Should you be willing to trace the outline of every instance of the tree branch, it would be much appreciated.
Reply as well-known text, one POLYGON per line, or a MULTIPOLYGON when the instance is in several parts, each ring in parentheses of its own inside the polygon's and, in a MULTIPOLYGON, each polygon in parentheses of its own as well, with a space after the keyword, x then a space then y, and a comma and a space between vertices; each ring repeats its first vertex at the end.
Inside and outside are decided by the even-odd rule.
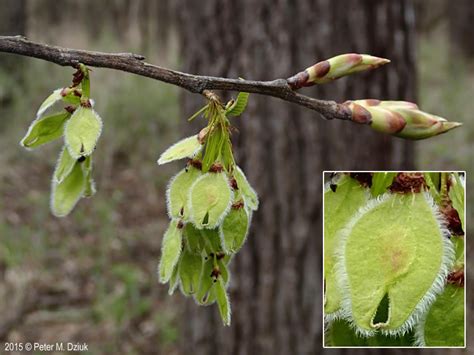
POLYGON ((351 112, 343 106, 333 101, 319 100, 295 92, 290 86, 287 79, 278 79, 270 81, 256 81, 197 75, 194 75, 173 70, 150 64, 144 61, 145 57, 140 55, 129 53, 109 53, 72 49, 33 42, 22 36, 0 36, 0 52, 10 53, 42 59, 63 66, 76 66, 79 62, 92 67, 99 67, 113 69, 131 73, 147 77, 181 87, 193 93, 202 94, 204 90, 240 91, 276 97, 288 102, 291 102, 318 112, 327 119, 334 119, 351 120, 351 112))

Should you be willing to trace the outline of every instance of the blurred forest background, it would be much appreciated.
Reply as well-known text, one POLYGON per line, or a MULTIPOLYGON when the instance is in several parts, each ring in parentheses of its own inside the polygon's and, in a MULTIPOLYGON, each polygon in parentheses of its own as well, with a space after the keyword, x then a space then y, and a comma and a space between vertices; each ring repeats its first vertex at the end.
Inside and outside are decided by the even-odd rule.
MULTIPOLYGON (((233 326, 222 330, 216 307, 199 308, 179 295, 167 296, 167 286, 158 284, 156 273, 162 235, 167 223, 164 195, 167 180, 180 169, 180 164, 158 167, 154 161, 165 148, 197 127, 187 127, 185 119, 203 103, 202 98, 153 80, 106 69, 92 69, 92 95, 104 122, 104 132, 96 151, 95 173, 98 192, 91 200, 82 200, 70 216, 59 220, 49 213, 49 184, 60 145, 53 144, 29 153, 18 145, 42 100, 53 90, 68 84, 73 70, 34 59, 0 53, 0 342, 11 341, 86 341, 92 354, 258 354, 308 354, 321 352, 321 181, 323 169, 386 169, 467 170, 468 192, 472 191, 474 124, 474 2, 469 0, 395 1, 350 0, 252 1, 224 1, 68 0, 0 0, 0 34, 25 34, 29 39, 68 47, 102 51, 135 52, 146 56, 148 62, 195 73, 259 79, 286 77, 322 59, 344 52, 359 51, 390 58, 393 62, 374 73, 359 75, 307 91, 312 96, 340 101, 360 98, 415 99, 423 110, 463 123, 463 127, 441 136, 414 144, 377 134, 350 123, 321 121, 314 113, 274 99, 251 95, 248 113, 239 120, 235 146, 238 161, 261 196, 261 205, 245 248, 234 260, 234 272, 230 293, 233 304, 233 326)), ((468 194, 468 205, 472 207, 473 193, 468 194)), ((468 208, 468 221, 474 213, 468 208)))

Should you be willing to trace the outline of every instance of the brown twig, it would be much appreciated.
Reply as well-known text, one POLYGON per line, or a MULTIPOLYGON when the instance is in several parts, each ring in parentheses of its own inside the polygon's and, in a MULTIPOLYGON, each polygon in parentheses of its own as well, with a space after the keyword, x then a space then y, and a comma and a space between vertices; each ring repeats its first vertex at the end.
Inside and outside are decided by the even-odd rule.
POLYGON ((79 63, 94 67, 99 67, 113 69, 131 73, 147 77, 181 87, 193 93, 201 94, 206 90, 238 91, 271 96, 311 109, 321 114, 327 119, 334 119, 351 120, 351 113, 344 106, 333 101, 319 100, 295 92, 290 86, 287 79, 278 79, 270 81, 256 81, 197 75, 185 73, 146 63, 143 56, 130 53, 109 53, 72 49, 33 42, 22 36, 0 36, 0 52, 3 52, 42 59, 63 66, 70 66, 75 67, 79 63))

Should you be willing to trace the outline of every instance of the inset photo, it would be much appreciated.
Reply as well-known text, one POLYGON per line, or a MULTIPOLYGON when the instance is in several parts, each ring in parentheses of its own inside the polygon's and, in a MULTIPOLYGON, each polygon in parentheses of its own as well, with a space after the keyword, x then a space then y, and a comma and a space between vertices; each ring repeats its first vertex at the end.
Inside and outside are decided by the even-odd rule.
POLYGON ((465 230, 465 172, 324 172, 323 283, 324 347, 465 347, 465 230))

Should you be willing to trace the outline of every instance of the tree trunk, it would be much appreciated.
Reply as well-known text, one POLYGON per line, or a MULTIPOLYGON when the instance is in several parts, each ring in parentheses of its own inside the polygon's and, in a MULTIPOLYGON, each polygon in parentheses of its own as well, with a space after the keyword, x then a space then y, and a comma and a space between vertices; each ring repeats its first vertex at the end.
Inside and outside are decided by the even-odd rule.
MULTIPOLYGON (((23 77, 22 68, 24 64, 24 58, 20 58, 17 56, 9 55, 5 55, 0 58, 0 77, 2 81, 0 84, 0 114, 4 111, 1 111, 11 104, 12 100, 12 92, 11 87, 15 88, 23 83, 23 77), (1 86, 10 88, 10 90, 4 90, 1 86)), ((0 35, 25 35, 26 33, 27 22, 26 7, 26 0, 3 0, 1 4, 0 19, 0 35)), ((3 125, 7 123, 5 119, 2 124, 0 122, 0 131, 3 130, 3 125)))
POLYGON ((0 35, 25 35, 26 31, 26 0, 2 0, 2 10, 0 13, 0 35))
POLYGON ((454 3, 448 1, 446 6, 448 10, 450 37, 450 42, 452 45, 452 50, 469 58, 474 58, 474 27, 472 23, 474 16, 474 3, 470 0, 458 0, 454 3))
MULTIPOLYGON (((233 313, 231 328, 222 327, 217 309, 197 306, 188 300, 182 323, 182 345, 184 353, 203 354, 314 354, 320 352, 322 336, 321 268, 322 262, 322 227, 321 222, 322 170, 413 169, 413 143, 372 132, 369 128, 345 122, 324 121, 313 112, 271 98, 251 95, 248 109, 243 116, 233 120, 240 132, 233 135, 234 147, 237 162, 244 170, 260 197, 260 209, 254 215, 251 232, 243 248, 233 260, 230 293, 233 313)), ((392 63, 372 73, 357 75, 315 88, 306 89, 305 93, 315 97, 338 100, 369 98, 415 100, 414 13, 412 3, 407 1, 247 0, 210 0, 203 2, 182 1, 177 7, 184 70, 194 73, 262 80, 289 76, 320 60, 345 52, 367 53, 392 59, 392 63)), ((203 105, 202 97, 186 93, 184 118, 203 105)))

